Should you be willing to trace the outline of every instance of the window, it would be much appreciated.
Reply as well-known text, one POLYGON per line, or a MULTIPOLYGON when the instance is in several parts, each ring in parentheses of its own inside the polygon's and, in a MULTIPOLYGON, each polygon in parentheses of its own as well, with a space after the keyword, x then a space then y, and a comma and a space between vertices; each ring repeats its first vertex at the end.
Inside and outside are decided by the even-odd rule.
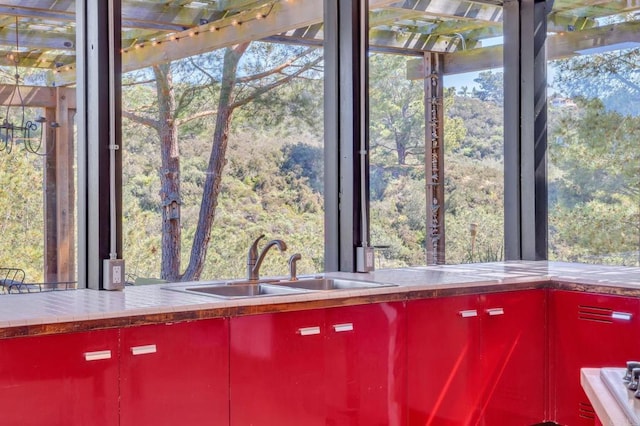
POLYGON ((633 41, 638 39, 637 17, 621 5, 608 4, 585 9, 555 10, 549 15, 547 40, 549 85, 548 92, 549 126, 548 131, 549 159, 549 260, 624 265, 638 265, 640 261, 640 129, 640 43, 633 41))
POLYGON ((130 280, 139 282, 237 278, 245 276, 247 251, 252 242, 263 233, 267 239, 281 238, 288 244, 287 256, 267 255, 261 269, 261 276, 286 275, 288 255, 302 253, 297 272, 304 274, 323 270, 324 259, 323 148, 323 94, 322 3, 284 2, 251 3, 238 9, 219 10, 218 4, 193 2, 187 14, 165 14, 176 17, 169 25, 190 27, 184 31, 151 32, 141 37, 140 30, 123 22, 123 137, 125 148, 123 165, 124 251, 130 280), (140 59, 162 57, 161 52, 172 52, 171 62, 140 59))
POLYGON ((503 259, 503 139, 502 24, 502 7, 489 4, 463 2, 465 7, 449 8, 440 3, 420 4, 407 9, 392 7, 373 8, 370 15, 370 58, 369 62, 370 136, 371 153, 370 174, 371 223, 372 243, 377 249, 377 267, 394 267, 432 264, 498 261, 503 259), (388 16, 396 17, 392 23, 388 16))
POLYGON ((0 255, 0 268, 14 268, 24 270, 24 282, 30 284, 28 291, 53 290, 75 288, 77 279, 76 216, 77 193, 76 188, 76 172, 77 162, 75 132, 75 69, 76 57, 74 28, 75 15, 60 13, 60 19, 53 20, 32 11, 22 12, 20 6, 12 6, 16 16, 3 16, 5 36, 5 51, 9 52, 0 66, 1 101, 0 114, 0 202, 2 208, 0 255), (50 46, 58 46, 54 51, 50 46))

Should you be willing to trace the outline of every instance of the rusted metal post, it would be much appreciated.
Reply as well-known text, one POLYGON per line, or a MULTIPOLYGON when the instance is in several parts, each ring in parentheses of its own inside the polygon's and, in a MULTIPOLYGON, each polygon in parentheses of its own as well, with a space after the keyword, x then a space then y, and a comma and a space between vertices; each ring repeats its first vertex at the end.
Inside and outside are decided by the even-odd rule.
POLYGON ((424 68, 424 74, 425 133, 425 162, 427 238, 426 243, 426 259, 427 265, 445 264, 445 226, 444 203, 444 129, 443 98, 444 94, 443 85, 443 58, 441 54, 425 52, 423 64, 424 68))

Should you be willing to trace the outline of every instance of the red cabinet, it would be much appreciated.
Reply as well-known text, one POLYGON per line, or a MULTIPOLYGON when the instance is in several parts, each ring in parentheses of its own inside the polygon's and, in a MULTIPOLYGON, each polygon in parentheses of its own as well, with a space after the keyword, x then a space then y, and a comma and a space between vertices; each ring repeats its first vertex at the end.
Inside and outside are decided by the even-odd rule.
POLYGON ((195 424, 228 425, 228 319, 213 319, 187 323, 167 324, 85 332, 0 340, 0 425, 105 425, 155 425, 195 424))
POLYGON ((231 341, 230 354, 231 425, 325 425, 329 424, 352 425, 399 425, 405 422, 403 402, 405 393, 405 326, 404 305, 400 302, 249 316, 231 319, 230 330, 231 341))
MULTIPOLYGON (((485 382, 482 390, 484 397, 482 410, 484 425, 528 425, 548 419, 546 405, 548 383, 547 358, 547 344, 548 340, 546 290, 532 290, 489 294, 480 296, 480 304, 483 310, 481 319, 482 327, 481 365, 485 382)), ((469 384, 473 388, 473 378, 469 384)))
POLYGON ((477 415, 474 408, 479 405, 480 395, 476 386, 470 385, 478 376, 481 370, 477 362, 479 350, 480 326, 477 296, 461 296, 410 301, 407 304, 408 344, 408 392, 409 425, 461 425, 470 423, 477 415))
POLYGON ((323 363, 324 330, 322 309, 286 313, 268 314, 232 318, 230 324, 230 371, 231 425, 278 425, 282 426, 295 425, 324 425, 323 363))
POLYGON ((550 399, 554 412, 552 417, 560 424, 573 425, 594 425, 595 413, 580 385, 580 368, 587 367, 624 366, 626 361, 640 359, 640 328, 638 322, 639 300, 635 298, 567 291, 551 290, 550 295, 550 319, 553 325, 550 342, 551 355, 550 360, 551 376, 550 399))
POLYGON ((406 425, 406 315, 404 303, 381 303, 377 304, 326 309, 325 379, 326 425, 392 426, 406 425))
POLYGON ((448 425, 485 424, 518 425, 535 423, 545 418, 546 363, 545 294, 543 290, 532 290, 476 296, 461 296, 411 301, 407 305, 408 339, 408 404, 410 425, 448 425))
POLYGON ((228 400, 228 319, 211 319, 192 322, 152 325, 121 329, 120 384, 121 399, 120 412, 120 426, 147 425, 225 425, 229 425, 228 400))
POLYGON ((0 341, 0 425, 33 425, 101 425, 110 426, 118 424, 118 330, 103 330, 91 332, 19 338, 0 341))

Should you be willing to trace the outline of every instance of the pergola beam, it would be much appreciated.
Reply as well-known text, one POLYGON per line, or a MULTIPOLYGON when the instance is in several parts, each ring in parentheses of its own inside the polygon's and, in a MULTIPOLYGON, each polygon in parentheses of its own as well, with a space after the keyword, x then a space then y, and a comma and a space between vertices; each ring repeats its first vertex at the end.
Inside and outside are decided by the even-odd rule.
MULTIPOLYGON (((268 4, 257 10, 238 14, 184 31, 172 35, 171 39, 161 40, 155 43, 144 43, 135 48, 125 50, 122 56, 122 71, 126 72, 144 68, 154 65, 190 57, 233 45, 253 40, 258 40, 299 28, 310 27, 323 21, 323 3, 317 0, 297 0, 285 5, 280 3, 268 4), (262 19, 256 19, 256 15, 261 13, 266 16, 262 19), (234 20, 244 23, 233 25, 234 20), (211 31, 212 26, 217 29, 211 31)), ((56 85, 62 86, 75 82, 75 70, 57 72, 55 76, 56 85)), ((370 8, 383 7, 393 3, 397 0, 369 0, 370 8)))
MULTIPOLYGON (((27 107, 56 109, 59 101, 59 97, 63 97, 65 101, 65 108, 75 110, 76 108, 76 91, 72 88, 60 88, 36 86, 18 86, 23 100, 23 104, 27 107)), ((21 106, 19 97, 14 92, 16 89, 14 85, 1 84, 0 87, 0 105, 5 106, 9 105, 14 106, 21 106)))
POLYGON ((433 17, 464 19, 482 21, 489 23, 501 22, 503 14, 500 6, 489 4, 484 4, 462 0, 433 0, 429 1, 421 0, 407 0, 385 9, 398 11, 407 10, 414 10, 433 17))
MULTIPOLYGON (((626 42, 640 42, 640 22, 634 21, 599 27, 582 31, 551 35, 547 37, 547 57, 549 61, 567 58, 578 55, 577 51, 597 47, 601 47, 626 42)), ((452 53, 445 56, 444 69, 445 75, 449 75, 503 67, 503 47, 499 45, 484 48, 452 53)), ((411 79, 420 79, 425 77, 420 74, 421 65, 419 61, 410 61, 407 70, 407 76, 411 79)))

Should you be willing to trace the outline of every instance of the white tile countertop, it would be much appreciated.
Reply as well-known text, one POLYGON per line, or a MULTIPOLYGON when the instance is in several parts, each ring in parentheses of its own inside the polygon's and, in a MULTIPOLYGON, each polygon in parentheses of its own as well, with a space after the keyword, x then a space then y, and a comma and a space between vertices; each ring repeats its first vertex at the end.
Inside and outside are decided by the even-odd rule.
MULTIPOLYGON (((388 287, 332 291, 318 291, 280 296, 253 297, 229 300, 208 296, 168 290, 186 283, 127 286, 123 291, 74 290, 0 295, 0 328, 76 322, 126 317, 217 309, 245 307, 285 303, 289 304, 377 295, 382 296, 396 295, 407 292, 467 288, 547 281, 557 281, 605 287, 622 287, 640 292, 640 268, 549 262, 521 262, 449 265, 380 270, 365 274, 357 273, 330 273, 323 276, 397 284, 397 287, 388 287)), ((207 284, 201 281, 193 285, 207 284)))

